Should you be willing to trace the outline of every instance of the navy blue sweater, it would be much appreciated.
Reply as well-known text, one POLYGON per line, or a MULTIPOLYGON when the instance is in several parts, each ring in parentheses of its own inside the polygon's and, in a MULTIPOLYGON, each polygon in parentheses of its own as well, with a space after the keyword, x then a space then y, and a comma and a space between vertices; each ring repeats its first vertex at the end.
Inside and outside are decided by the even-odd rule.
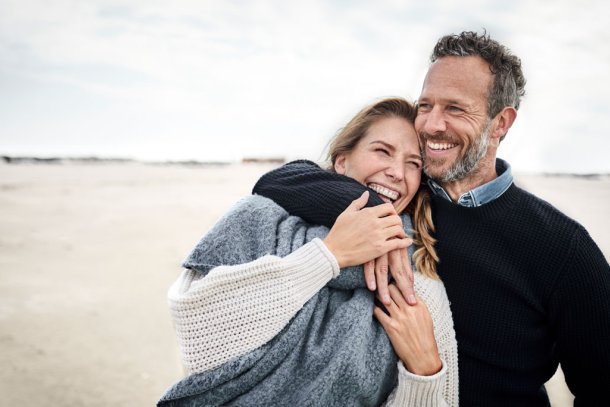
MULTIPOLYGON (((440 259, 438 271, 446 287, 451 304, 458 344, 460 384, 460 404, 466 406, 546 406, 549 402, 543 385, 554 373, 560 362, 576 406, 610 405, 610 309, 610 268, 604 256, 583 227, 547 203, 513 184, 500 198, 477 208, 462 207, 439 197, 432 197, 433 218, 436 226, 437 249, 440 259)), ((366 188, 353 180, 325 171, 309 161, 296 161, 262 176, 252 192, 269 197, 292 213, 316 224, 331 226, 336 218, 352 200, 359 196, 366 188)))

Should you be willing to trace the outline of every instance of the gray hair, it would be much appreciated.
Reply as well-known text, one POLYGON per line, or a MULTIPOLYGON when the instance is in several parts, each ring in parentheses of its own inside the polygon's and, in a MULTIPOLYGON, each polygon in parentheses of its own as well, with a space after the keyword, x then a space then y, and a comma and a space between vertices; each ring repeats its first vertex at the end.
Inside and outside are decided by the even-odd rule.
POLYGON ((478 56, 487 62, 494 77, 488 95, 488 117, 492 120, 506 105, 518 109, 522 98, 525 94, 525 87, 526 81, 521 68, 521 60, 506 47, 491 38, 484 32, 480 34, 468 30, 456 35, 448 35, 441 38, 437 43, 430 58, 432 63, 440 58, 448 56, 478 56))

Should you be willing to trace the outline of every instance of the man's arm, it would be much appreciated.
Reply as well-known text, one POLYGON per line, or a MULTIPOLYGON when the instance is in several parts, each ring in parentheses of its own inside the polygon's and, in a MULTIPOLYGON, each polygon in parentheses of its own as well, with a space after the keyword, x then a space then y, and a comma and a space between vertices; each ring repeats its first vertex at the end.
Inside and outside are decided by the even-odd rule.
POLYGON ((370 191, 367 207, 375 206, 384 203, 376 193, 353 179, 321 168, 315 163, 305 160, 298 160, 286 164, 262 176, 253 188, 253 193, 269 198, 285 209, 289 214, 297 216, 312 224, 321 225, 331 228, 337 217, 349 206, 351 202, 360 197, 365 190, 370 191))
MULTIPOLYGON (((376 206, 384 203, 376 192, 361 184, 352 178, 323 169, 313 162, 305 160, 298 160, 286 164, 262 176, 253 188, 253 193, 269 198, 282 207, 289 213, 297 216, 312 224, 323 225, 331 228, 338 217, 353 201, 361 196, 364 191, 369 191, 369 197, 366 207, 376 206)), ((388 280, 388 271, 392 274, 409 304, 413 305, 417 302, 413 289, 413 274, 405 252, 395 252, 389 256, 383 256, 364 265, 365 277, 370 290, 378 289, 384 303, 389 303, 388 280)))
POLYGON ((550 311, 551 323, 556 335, 557 352, 568 386, 575 397, 575 405, 600 405, 601 400, 608 400, 607 386, 610 382, 610 268, 602 253, 582 226, 577 231, 572 241, 568 259, 561 278, 550 302, 550 311))

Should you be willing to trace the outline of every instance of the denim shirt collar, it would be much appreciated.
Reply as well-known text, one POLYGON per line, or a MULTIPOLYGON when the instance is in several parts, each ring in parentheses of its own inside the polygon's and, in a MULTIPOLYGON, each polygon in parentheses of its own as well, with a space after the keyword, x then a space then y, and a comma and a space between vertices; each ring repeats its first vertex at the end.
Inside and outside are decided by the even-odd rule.
MULTIPOLYGON (((456 203, 459 205, 467 207, 477 207, 490 202, 498 198, 509 188, 513 181, 511 166, 505 161, 498 158, 496 161, 496 171, 499 176, 489 182, 475 188, 461 195, 456 203)), ((428 184, 435 195, 440 196, 451 202, 452 201, 449 195, 438 183, 431 179, 428 179, 428 184)))

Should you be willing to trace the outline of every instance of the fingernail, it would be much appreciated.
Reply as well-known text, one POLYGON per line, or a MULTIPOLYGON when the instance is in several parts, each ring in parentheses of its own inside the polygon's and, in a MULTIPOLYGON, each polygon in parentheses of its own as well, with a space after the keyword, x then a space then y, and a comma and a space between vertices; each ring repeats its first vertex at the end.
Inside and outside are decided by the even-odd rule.
POLYGON ((416 297, 414 295, 410 294, 411 295, 408 295, 409 302, 413 304, 416 303, 416 297))
POLYGON ((368 285, 370 290, 372 291, 376 290, 376 285, 374 280, 370 280, 372 281, 369 281, 368 285))
POLYGON ((390 303, 390 299, 389 295, 384 295, 383 297, 383 301, 384 303, 389 305, 390 303))

